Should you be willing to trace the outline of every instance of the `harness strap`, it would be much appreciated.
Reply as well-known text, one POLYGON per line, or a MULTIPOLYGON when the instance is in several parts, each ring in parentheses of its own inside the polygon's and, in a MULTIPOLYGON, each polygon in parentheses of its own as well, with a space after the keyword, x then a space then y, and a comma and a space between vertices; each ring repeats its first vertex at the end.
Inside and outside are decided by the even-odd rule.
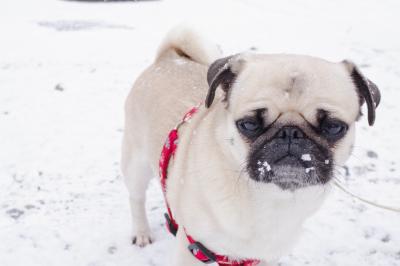
MULTIPOLYGON (((194 107, 187 112, 181 122, 177 127, 171 130, 165 143, 162 149, 159 165, 160 180, 167 209, 167 213, 165 215, 167 228, 170 233, 176 236, 179 226, 173 216, 166 195, 166 185, 168 166, 176 151, 178 142, 178 130, 179 126, 190 120, 193 115, 198 111, 198 107, 194 107)), ((207 249, 204 245, 194 239, 184 230, 189 243, 188 249, 193 255, 197 259, 205 264, 216 263, 220 266, 254 266, 259 264, 259 260, 249 259, 236 261, 230 260, 227 256, 219 255, 207 249)))
POLYGON ((190 243, 188 247, 189 251, 199 260, 206 264, 214 263, 214 262, 218 264, 220 266, 253 266, 258 265, 259 261, 257 260, 252 259, 240 260, 235 261, 230 259, 226 256, 216 254, 209 250, 199 242, 194 240, 191 236, 187 234, 185 229, 185 231, 186 235, 189 242, 190 243))

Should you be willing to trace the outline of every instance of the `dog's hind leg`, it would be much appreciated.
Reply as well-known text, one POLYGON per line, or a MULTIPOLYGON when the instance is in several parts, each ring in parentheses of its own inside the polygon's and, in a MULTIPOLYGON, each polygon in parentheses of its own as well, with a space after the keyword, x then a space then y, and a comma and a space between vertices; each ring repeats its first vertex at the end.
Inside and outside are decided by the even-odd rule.
POLYGON ((138 152, 132 153, 129 146, 124 142, 122 160, 122 171, 124 175, 125 181, 129 194, 129 198, 132 220, 132 226, 133 236, 132 243, 138 246, 143 247, 151 243, 151 233, 146 214, 145 206, 146 196, 146 191, 150 180, 153 176, 150 166, 138 152))

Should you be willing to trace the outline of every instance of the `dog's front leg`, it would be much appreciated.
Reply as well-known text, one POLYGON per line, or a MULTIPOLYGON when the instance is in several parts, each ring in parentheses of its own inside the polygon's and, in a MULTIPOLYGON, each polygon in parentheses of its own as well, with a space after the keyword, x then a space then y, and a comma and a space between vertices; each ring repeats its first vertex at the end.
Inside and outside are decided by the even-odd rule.
POLYGON ((176 238, 176 245, 175 252, 173 255, 172 262, 172 266, 204 266, 205 264, 196 259, 190 252, 188 249, 189 244, 185 234, 182 229, 179 229, 176 238))

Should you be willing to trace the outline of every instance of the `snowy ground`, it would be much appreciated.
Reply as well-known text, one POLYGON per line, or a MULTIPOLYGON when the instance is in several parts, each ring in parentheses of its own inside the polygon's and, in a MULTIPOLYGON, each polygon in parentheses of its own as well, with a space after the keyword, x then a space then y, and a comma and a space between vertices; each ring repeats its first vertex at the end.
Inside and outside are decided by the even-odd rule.
MULTIPOLYGON (((254 48, 267 52, 305 53, 335 60, 349 58, 358 63, 366 74, 381 87, 383 96, 375 127, 369 129, 365 117, 358 124, 358 138, 354 154, 348 164, 348 172, 340 176, 347 186, 359 194, 386 204, 400 206, 400 145, 397 140, 400 133, 400 87, 400 15, 400 2, 396 0, 339 0, 335 1, 315 0, 286 0, 278 1, 256 0, 174 0, 114 3, 83 3, 54 0, 2 0, 0 4, 0 266, 40 265, 137 266, 164 265, 172 240, 163 227, 162 215, 164 207, 158 185, 154 182, 149 193, 148 211, 156 242, 143 250, 130 245, 130 220, 127 197, 119 169, 119 153, 123 127, 123 102, 136 76, 151 62, 159 41, 169 28, 183 20, 196 25, 211 39, 220 44, 227 54, 254 48)), ((281 266, 324 265, 380 265, 385 266, 400 265, 400 215, 361 204, 336 190, 318 214, 306 223, 304 236, 292 254, 282 259, 281 266)))

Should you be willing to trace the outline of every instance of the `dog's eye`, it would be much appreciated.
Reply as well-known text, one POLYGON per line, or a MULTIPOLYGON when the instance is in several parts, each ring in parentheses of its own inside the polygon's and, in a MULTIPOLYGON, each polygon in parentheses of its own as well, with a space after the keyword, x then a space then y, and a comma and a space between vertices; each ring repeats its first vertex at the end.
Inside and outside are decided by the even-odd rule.
POLYGON ((329 139, 334 141, 339 139, 343 137, 345 134, 348 128, 347 124, 344 123, 340 121, 334 120, 324 119, 321 123, 320 125, 321 133, 329 139))
POLYGON ((240 133, 241 133, 247 137, 254 137, 259 133, 262 128, 262 120, 257 118, 243 118, 245 119, 238 120, 236 123, 238 129, 240 133))

